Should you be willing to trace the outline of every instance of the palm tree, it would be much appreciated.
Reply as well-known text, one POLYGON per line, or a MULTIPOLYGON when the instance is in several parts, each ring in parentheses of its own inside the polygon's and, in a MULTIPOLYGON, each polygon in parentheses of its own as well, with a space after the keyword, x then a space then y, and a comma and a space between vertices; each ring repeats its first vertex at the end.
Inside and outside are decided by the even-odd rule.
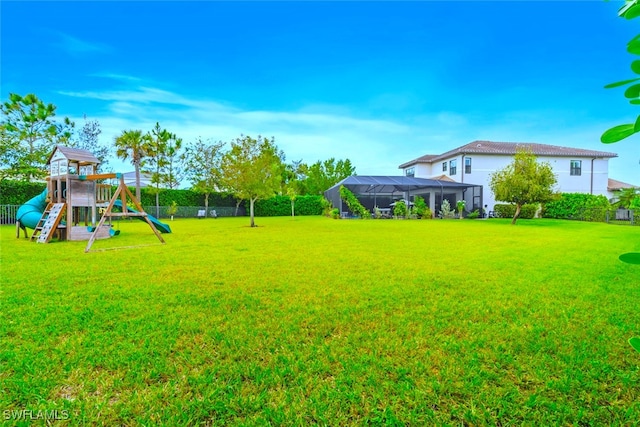
POLYGON ((136 189, 136 197, 139 202, 141 198, 140 185, 140 169, 147 154, 148 148, 148 142, 146 137, 141 130, 127 130, 117 137, 115 138, 116 156, 124 160, 130 158, 135 169, 136 189))
POLYGON ((618 190, 615 194, 618 199, 618 203, 617 201, 618 206, 622 208, 629 209, 631 204, 635 198, 640 197, 640 189, 636 188, 625 188, 618 190))

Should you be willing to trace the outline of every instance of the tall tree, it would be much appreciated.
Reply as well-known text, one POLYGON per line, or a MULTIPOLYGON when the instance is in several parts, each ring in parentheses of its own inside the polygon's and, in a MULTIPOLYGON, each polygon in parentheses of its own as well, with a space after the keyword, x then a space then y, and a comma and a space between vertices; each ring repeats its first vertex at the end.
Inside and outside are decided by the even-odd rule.
POLYGON ((294 161, 288 164, 283 163, 282 184, 282 194, 286 194, 289 198, 291 202, 291 215, 295 217, 295 202, 298 196, 305 192, 303 180, 306 178, 305 172, 307 168, 306 165, 300 160, 298 161, 294 161))
POLYGON ((328 189, 345 178, 355 175, 355 168, 351 163, 349 159, 341 160, 336 161, 334 157, 324 161, 318 161, 306 169, 306 178, 304 184, 307 194, 317 194, 321 195, 328 189))
POLYGON ((281 187, 282 174, 281 161, 282 156, 275 145, 274 141, 260 136, 256 139, 246 135, 231 142, 230 150, 222 157, 222 167, 223 173, 221 183, 223 187, 239 199, 248 200, 250 204, 250 226, 255 228, 254 211, 254 204, 256 200, 271 197, 279 191, 281 187))
POLYGON ((70 137, 75 124, 66 117, 60 124, 53 120, 56 108, 53 104, 46 104, 34 94, 20 95, 10 92, 8 100, 0 105, 2 120, 0 124, 0 137, 2 138, 0 152, 0 167, 3 177, 19 178, 27 180, 43 178, 47 175, 46 164, 47 159, 57 143, 65 143, 70 137))
POLYGON ((205 205, 205 211, 208 212, 209 206, 209 198, 210 194, 220 190, 222 150, 225 144, 221 141, 216 143, 209 141, 204 142, 200 136, 196 141, 186 146, 185 151, 181 157, 182 163, 186 177, 190 181, 193 191, 204 195, 205 205))
POLYGON ((175 135, 177 134, 171 134, 171 137, 167 143, 164 154, 165 160, 162 171, 163 171, 163 175, 162 179, 166 188, 173 189, 178 188, 183 178, 183 171, 180 164, 180 159, 183 140, 175 135))
POLYGON ((127 130, 117 137, 115 138, 116 156, 124 160, 130 159, 135 169, 136 191, 136 198, 140 201, 141 199, 140 182, 140 174, 149 150, 148 138, 144 135, 141 130, 127 130))
POLYGON ((492 173, 489 185, 497 200, 515 204, 517 208, 511 223, 515 224, 520 214, 523 205, 533 203, 545 203, 553 200, 557 197, 554 189, 557 179, 550 165, 546 162, 538 163, 536 157, 530 150, 518 150, 513 161, 503 169, 492 173))
POLYGON ((108 147, 99 142, 99 136, 102 132, 99 121, 95 120, 87 121, 86 114, 84 117, 84 125, 77 132, 76 138, 72 139, 70 142, 70 146, 76 148, 87 150, 100 160, 100 164, 98 167, 98 171, 104 171, 109 161, 110 151, 108 147))
POLYGON ((165 181, 165 176, 164 171, 167 165, 167 152, 171 141, 176 139, 175 135, 160 126, 158 121, 155 126, 147 136, 148 144, 147 163, 151 173, 151 181, 155 195, 156 203, 156 216, 159 217, 159 199, 160 187, 165 181))

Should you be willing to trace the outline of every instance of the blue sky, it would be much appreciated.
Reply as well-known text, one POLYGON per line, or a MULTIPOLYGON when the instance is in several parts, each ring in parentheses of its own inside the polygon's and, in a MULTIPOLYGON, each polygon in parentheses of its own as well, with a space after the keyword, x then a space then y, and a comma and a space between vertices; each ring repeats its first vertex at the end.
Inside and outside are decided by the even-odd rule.
MULTIPOLYGON (((81 126, 83 114, 101 123, 105 144, 126 129, 150 130, 156 121, 188 142, 198 137, 227 141, 244 134, 273 137, 289 159, 311 163, 331 157, 351 159, 359 174, 399 174, 399 164, 425 154, 438 154, 477 139, 543 143, 617 152, 620 157, 610 161, 610 177, 640 185, 640 136, 613 145, 600 144, 599 135, 610 126, 633 121, 640 108, 629 106, 618 89, 603 90, 605 84, 632 76, 626 42, 639 32, 637 22, 620 19, 615 13, 622 2, 580 1, 264 2, 78 2, 1 2, 1 95, 35 93, 46 102, 56 104, 58 116, 68 116, 81 126)), ((117 170, 132 168, 112 160, 117 170)))

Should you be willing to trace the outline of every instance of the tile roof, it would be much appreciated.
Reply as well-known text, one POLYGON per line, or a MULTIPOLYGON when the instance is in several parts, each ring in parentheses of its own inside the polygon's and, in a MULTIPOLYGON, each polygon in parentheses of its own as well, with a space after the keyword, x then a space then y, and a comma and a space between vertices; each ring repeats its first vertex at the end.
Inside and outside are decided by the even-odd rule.
POLYGON ((429 178, 431 179, 441 181, 457 182, 455 180, 444 174, 437 176, 429 178))
POLYGON ((433 158, 438 157, 438 155, 425 155, 400 165, 399 168, 402 168, 420 163, 431 163, 433 158))
POLYGON ((534 143, 495 142, 491 141, 474 141, 472 142, 439 155, 426 155, 400 165, 399 168, 407 167, 419 163, 431 163, 457 155, 466 154, 474 154, 513 155, 520 149, 528 149, 538 156, 580 157, 599 158, 608 158, 617 157, 616 153, 591 150, 534 143))
POLYGON ((640 187, 609 178, 608 181, 608 185, 607 187, 608 191, 614 191, 627 188, 640 188, 640 187))

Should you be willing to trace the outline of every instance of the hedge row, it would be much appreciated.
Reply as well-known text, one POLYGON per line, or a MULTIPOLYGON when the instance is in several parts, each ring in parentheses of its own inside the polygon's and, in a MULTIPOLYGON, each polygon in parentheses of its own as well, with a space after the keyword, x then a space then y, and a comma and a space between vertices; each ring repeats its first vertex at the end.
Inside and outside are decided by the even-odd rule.
POLYGON ((565 219, 600 220, 606 214, 606 210, 610 209, 610 204, 607 198, 602 195, 595 195, 579 193, 562 193, 560 199, 546 204, 543 212, 543 216, 548 218, 565 219))
MULTIPOLYGON (((22 205, 28 200, 42 192, 46 187, 45 183, 35 183, 19 181, 3 180, 0 184, 0 205, 22 205)), ((204 207, 204 195, 186 189, 162 189, 159 194, 159 206, 170 206, 174 201, 178 206, 189 207, 204 207)), ((257 201, 255 205, 255 216, 291 216, 291 204, 288 196, 276 196, 270 199, 257 201)), ((321 215, 323 210, 323 197, 319 195, 297 196, 295 203, 295 215, 321 215)), ((219 193, 209 195, 209 208, 236 208, 236 199, 231 196, 219 193)), ((156 203, 155 194, 152 188, 141 188, 141 205, 155 207, 156 203)), ((131 192, 135 195, 135 189, 130 187, 131 192)), ((113 186, 113 192, 118 187, 113 186)), ((246 205, 248 213, 248 201, 246 205)))
MULTIPOLYGON (((289 197, 278 195, 269 199, 256 201, 254 208, 254 212, 256 216, 291 216, 291 201, 289 197)), ((319 195, 306 195, 304 196, 298 196, 295 200, 294 211, 296 215, 322 215, 323 207, 322 201, 323 197, 319 195)), ((249 211, 249 204, 247 201, 245 205, 247 212, 249 211)))
POLYGON ((46 183, 42 182, 31 182, 7 180, 2 180, 0 183, 0 205, 19 205, 23 204, 28 200, 40 194, 46 187, 46 183))
MULTIPOLYGON (((29 182, 8 180, 0 181, 0 205, 19 205, 23 204, 28 200, 42 192, 46 187, 45 182, 29 182)), ((179 206, 204 206, 204 196, 193 191, 184 189, 162 189, 159 194, 159 206, 168 206, 175 202, 179 206)), ((226 207, 235 207, 236 203, 236 199, 231 196, 219 193, 214 193, 209 196, 209 206, 226 207)), ((141 188, 141 204, 147 206, 156 206, 155 194, 151 188, 141 188)), ((130 187, 131 192, 135 195, 135 188, 130 187)), ((117 187, 115 185, 112 191, 115 191, 117 187)))
MULTIPOLYGON (((191 190, 181 189, 161 189, 159 195, 159 206, 169 206, 174 202, 179 206, 204 206, 204 195, 195 192, 191 190)), ((208 205, 211 207, 236 207, 236 199, 231 196, 219 193, 214 193, 209 195, 209 201, 208 205)), ((155 206, 156 202, 154 189, 149 188, 141 188, 141 203, 145 206, 155 206)), ((135 188, 130 188, 133 194, 135 194, 135 188)))
MULTIPOLYGON (((516 204, 495 204, 494 207, 494 213, 496 217, 503 218, 511 218, 515 215, 516 209, 516 204)), ((522 206, 520 214, 518 219, 533 219, 538 208, 538 204, 526 204, 522 206)))

